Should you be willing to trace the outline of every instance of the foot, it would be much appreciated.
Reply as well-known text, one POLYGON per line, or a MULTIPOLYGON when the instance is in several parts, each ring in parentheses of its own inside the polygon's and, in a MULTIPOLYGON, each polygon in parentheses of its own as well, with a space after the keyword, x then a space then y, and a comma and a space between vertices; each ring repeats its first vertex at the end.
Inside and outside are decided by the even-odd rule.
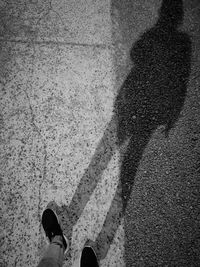
POLYGON ((91 246, 87 245, 89 246, 85 246, 82 252, 80 263, 80 266, 83 267, 99 267, 96 254, 94 250, 91 246))
POLYGON ((57 236, 61 236, 64 248, 64 253, 66 253, 68 251, 69 247, 69 242, 65 236, 63 234, 62 230, 58 221, 58 218, 55 212, 51 209, 45 209, 42 215, 42 225, 44 229, 45 233, 48 238, 50 243, 51 243, 54 237, 57 236))

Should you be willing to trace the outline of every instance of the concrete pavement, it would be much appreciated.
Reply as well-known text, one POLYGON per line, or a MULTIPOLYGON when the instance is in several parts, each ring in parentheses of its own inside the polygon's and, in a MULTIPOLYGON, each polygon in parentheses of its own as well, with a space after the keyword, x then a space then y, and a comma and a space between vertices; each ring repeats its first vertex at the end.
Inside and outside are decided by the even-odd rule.
MULTIPOLYGON (((111 1, 105 0, 91 1, 30 1, 6 2, 2 0, 0 4, 0 71, 1 176, 1 251, 0 266, 36 266, 47 246, 40 222, 43 209, 53 201, 58 211, 66 235, 70 235, 72 243, 70 253, 66 259, 65 266, 72 266, 80 254, 86 240, 90 239, 95 241, 101 231, 119 182, 120 158, 119 152, 116 148, 116 123, 109 124, 113 115, 113 103, 120 87, 130 69, 129 51, 139 35, 154 25, 158 17, 158 10, 162 1, 111 1), (67 209, 74 198, 72 208, 67 209), (96 177, 93 181, 87 178, 96 177)), ((181 117, 166 140, 160 128, 155 131, 144 152, 135 180, 125 217, 117 226, 112 244, 108 244, 108 251, 100 266, 187 266, 191 263, 198 267, 199 231, 198 203, 199 185, 199 120, 200 116, 199 71, 200 61, 199 46, 200 42, 199 13, 198 1, 184 2, 185 14, 182 29, 192 36, 192 68, 185 102, 181 117)), ((120 206, 120 198, 116 198, 116 209, 120 206)))

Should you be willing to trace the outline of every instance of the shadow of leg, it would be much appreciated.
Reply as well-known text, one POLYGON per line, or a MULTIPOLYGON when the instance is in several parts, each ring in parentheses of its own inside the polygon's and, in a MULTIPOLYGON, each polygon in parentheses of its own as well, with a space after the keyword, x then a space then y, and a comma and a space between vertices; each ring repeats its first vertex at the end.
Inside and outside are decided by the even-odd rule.
POLYGON ((81 179, 73 197, 69 206, 63 205, 60 207, 53 201, 48 204, 48 207, 54 209, 57 213, 61 223, 62 228, 64 231, 67 237, 71 242, 73 226, 76 224, 92 194, 97 185, 100 180, 104 170, 106 169, 109 163, 117 148, 116 139, 116 119, 114 115, 111 120, 108 124, 105 131, 103 136, 98 145, 88 167, 85 171, 81 179))
POLYGON ((103 172, 107 167, 109 163, 117 148, 116 143, 116 123, 114 117, 109 123, 105 131, 103 136, 98 145, 88 167, 85 171, 79 183, 71 202, 68 208, 73 214, 73 223, 75 224, 79 218, 89 199, 101 178, 103 172))
POLYGON ((105 258, 115 236, 115 234, 118 228, 121 223, 121 220, 123 216, 122 211, 121 191, 121 187, 120 182, 117 187, 116 192, 114 197, 110 208, 103 225, 101 231, 95 241, 92 245, 93 245, 97 254, 97 257, 99 261, 105 258))
POLYGON ((99 261, 105 258, 115 236, 117 230, 125 213, 127 204, 129 200, 133 187, 135 178, 139 164, 146 146, 147 145, 152 133, 152 129, 147 128, 142 131, 136 131, 132 136, 127 146, 126 152, 122 156, 121 162, 120 180, 117 188, 116 193, 112 202, 101 231, 96 239, 95 243, 93 245, 97 251, 98 259, 99 261))

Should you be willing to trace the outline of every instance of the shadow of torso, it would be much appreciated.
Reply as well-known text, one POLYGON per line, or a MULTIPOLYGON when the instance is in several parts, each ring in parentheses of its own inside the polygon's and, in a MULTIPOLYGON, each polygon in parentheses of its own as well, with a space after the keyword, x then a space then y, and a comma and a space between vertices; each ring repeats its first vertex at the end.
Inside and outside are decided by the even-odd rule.
POLYGON ((180 32, 176 30, 164 29, 158 26, 156 26, 144 34, 143 34, 133 47, 130 54, 133 61, 134 65, 122 86, 115 102, 115 111, 118 121, 118 137, 120 145, 129 135, 129 137, 139 128, 143 127, 154 130, 161 125, 165 125, 167 133, 173 127, 179 116, 185 100, 186 92, 186 86, 190 70, 190 40, 187 34, 180 32))

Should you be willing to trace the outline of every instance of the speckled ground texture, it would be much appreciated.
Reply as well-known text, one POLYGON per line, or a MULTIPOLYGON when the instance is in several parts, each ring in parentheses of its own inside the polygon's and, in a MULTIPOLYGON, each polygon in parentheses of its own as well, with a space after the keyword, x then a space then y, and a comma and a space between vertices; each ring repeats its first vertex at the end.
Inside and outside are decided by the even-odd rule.
POLYGON ((124 219, 119 222, 112 216, 120 210, 122 199, 115 193, 119 185, 120 162, 119 152, 116 148, 116 125, 113 116, 113 105, 118 91, 131 67, 129 51, 141 34, 154 25, 158 17, 158 9, 161 4, 161 0, 109 0, 68 0, 30 0, 8 1, 0 0, 0 182, 1 188, 0 203, 0 267, 37 266, 47 246, 41 224, 42 211, 48 206, 53 207, 58 213, 65 235, 70 239, 71 247, 64 263, 65 267, 76 266, 82 249, 87 240, 95 241, 100 233, 114 229, 114 238, 110 244, 108 239, 99 249, 101 267, 146 266, 200 266, 200 218, 199 214, 200 176, 200 37, 200 7, 198 1, 184 1, 184 19, 181 29, 190 35, 192 46, 191 69, 184 106, 179 119, 169 133, 169 137, 165 138, 161 127, 155 130, 144 151, 134 182, 124 219), (104 222, 111 205, 113 209, 110 227, 104 227, 104 222))

